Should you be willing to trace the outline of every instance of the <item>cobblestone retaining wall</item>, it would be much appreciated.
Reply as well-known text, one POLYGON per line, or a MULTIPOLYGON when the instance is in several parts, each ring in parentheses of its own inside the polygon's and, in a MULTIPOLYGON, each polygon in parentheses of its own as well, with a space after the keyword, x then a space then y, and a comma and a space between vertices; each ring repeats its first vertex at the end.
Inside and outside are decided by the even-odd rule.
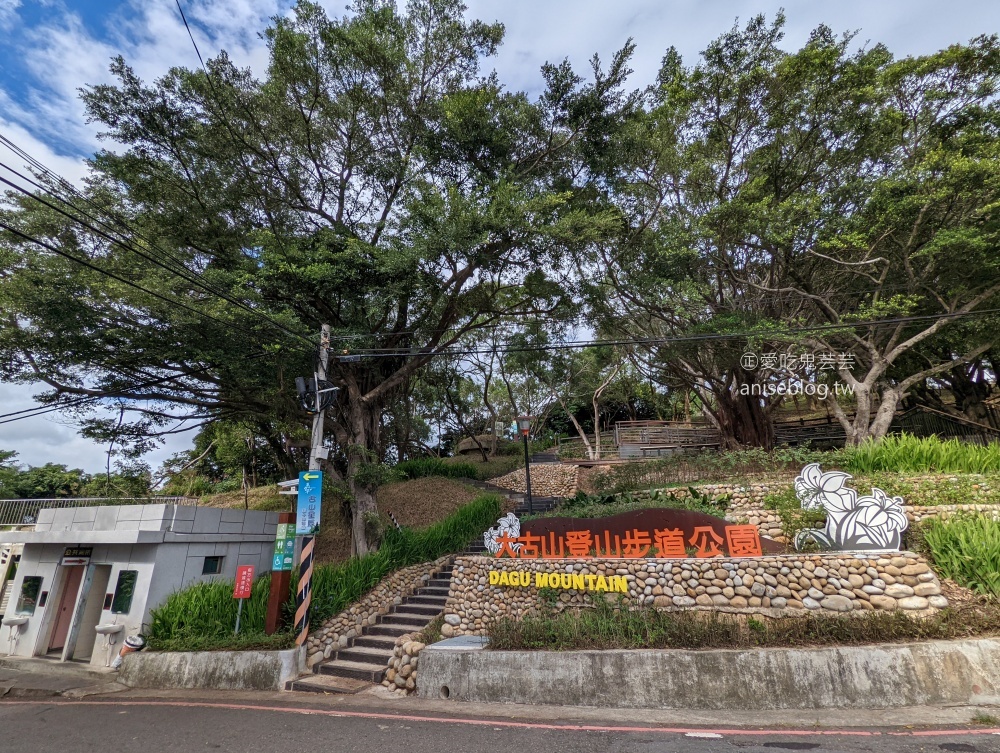
MULTIPOLYGON (((575 465, 545 463, 531 465, 531 474, 532 496, 543 497, 571 497, 576 494, 578 481, 579 467, 575 465)), ((509 490, 521 493, 526 493, 525 471, 521 468, 490 481, 494 484, 509 490)))
MULTIPOLYGON (((540 603, 534 573, 558 573, 626 577, 628 602, 634 605, 648 605, 663 609, 697 609, 785 616, 810 611, 832 614, 860 611, 901 609, 925 615, 947 606, 947 599, 941 594, 939 580, 922 557, 906 552, 891 556, 838 553, 741 558, 621 560, 518 560, 488 557, 461 557, 455 563, 442 633, 446 637, 465 634, 483 634, 489 620, 503 616, 518 618, 535 612, 540 603), (489 584, 489 570, 530 573, 529 586, 515 587, 489 584)), ((588 605, 591 598, 585 590, 559 589, 557 608, 588 605)))
POLYGON ((386 613, 430 579, 433 574, 441 570, 450 560, 453 555, 447 555, 432 562, 419 564, 401 569, 383 578, 374 589, 341 613, 327 620, 310 634, 307 643, 309 665, 326 658, 339 648, 343 648, 367 626, 376 624, 378 616, 386 613))
POLYGON ((418 633, 404 635, 397 639, 393 653, 388 662, 389 667, 382 685, 394 692, 403 695, 415 694, 418 673, 419 655, 425 644, 417 640, 418 633))

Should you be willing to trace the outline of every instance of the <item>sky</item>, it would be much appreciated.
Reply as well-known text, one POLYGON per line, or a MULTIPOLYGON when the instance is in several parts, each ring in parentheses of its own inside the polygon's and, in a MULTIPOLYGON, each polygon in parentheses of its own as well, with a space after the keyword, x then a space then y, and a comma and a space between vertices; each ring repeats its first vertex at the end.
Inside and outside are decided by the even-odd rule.
MULTIPOLYGON (((595 53, 606 61, 631 38, 636 42, 632 83, 640 87, 652 82, 664 52, 673 45, 691 65, 708 42, 741 21, 763 12, 770 20, 783 7, 787 18, 785 44, 789 50, 802 45, 811 30, 823 22, 838 32, 853 31, 856 45, 883 43, 898 57, 930 53, 945 46, 1000 31, 1000 2, 994 0, 709 0, 467 0, 469 16, 505 24, 506 39, 497 57, 485 62, 509 88, 537 94, 541 86, 540 65, 567 58, 581 72, 595 53)), ((121 54, 142 78, 155 78, 174 66, 196 67, 198 61, 173 0, 0 0, 0 132, 59 174, 76 182, 86 174, 84 158, 99 148, 115 147, 99 140, 97 127, 87 123, 77 94, 82 87, 111 81, 107 68, 111 58, 121 54)), ((262 74, 268 57, 259 33, 273 16, 288 13, 289 0, 180 0, 205 57, 225 49, 236 63, 262 74)), ((16 450, 22 463, 33 465, 56 462, 94 472, 104 469, 107 449, 78 436, 73 426, 54 415, 0 424, 0 449, 16 450)), ((0 414, 34 406, 32 395, 41 391, 41 385, 0 384, 0 414)), ((190 447, 192 436, 181 434, 145 458, 155 469, 166 457, 190 447)), ((345 1, 320 0, 331 16, 345 12, 345 1)), ((0 161, 10 162, 12 155, 0 152, 0 161)))

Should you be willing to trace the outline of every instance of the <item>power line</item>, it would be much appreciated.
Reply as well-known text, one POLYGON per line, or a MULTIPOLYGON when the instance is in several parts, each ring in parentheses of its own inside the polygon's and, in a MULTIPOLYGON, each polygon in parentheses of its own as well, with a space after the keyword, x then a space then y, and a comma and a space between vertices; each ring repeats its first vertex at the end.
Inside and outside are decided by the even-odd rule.
MULTIPOLYGON (((306 337, 289 329, 262 312, 256 310, 242 301, 232 297, 203 281, 201 274, 186 267, 183 262, 171 255, 147 238, 148 242, 176 264, 178 268, 171 267, 153 256, 145 253, 116 237, 110 235, 79 218, 74 216, 24 188, 0 176, 0 182, 32 198, 104 238, 203 289, 252 314, 265 320, 286 334, 304 341, 312 347, 312 342, 306 337)), ((106 222, 87 213, 72 203, 50 191, 21 173, 0 161, 0 166, 55 198, 93 221, 107 226, 106 222)), ((139 235, 134 230, 126 225, 127 229, 134 234, 139 235)))
POLYGON ((365 358, 387 358, 405 356, 488 355, 492 353, 536 352, 554 350, 564 350, 593 347, 607 347, 633 345, 662 345, 677 343, 775 337, 822 331, 855 329, 861 327, 906 323, 1000 313, 1000 307, 966 312, 958 312, 893 318, 836 324, 816 325, 778 330, 752 331, 737 333, 710 333, 695 335, 606 340, 576 341, 538 345, 506 346, 495 350, 479 349, 374 349, 352 352, 350 356, 365 358))
MULTIPOLYGON (((101 394, 81 396, 55 405, 44 405, 0 415, 1 424, 27 419, 53 412, 59 411, 110 398, 138 400, 142 398, 122 394, 118 391, 105 391, 101 394), (21 415, 29 413, 32 415, 21 415)), ((213 363, 184 374, 167 376, 134 385, 128 388, 133 390, 141 390, 167 383, 181 377, 190 377, 210 370, 216 367, 213 363)), ((242 363, 260 358, 267 354, 259 353, 241 359, 242 363)))

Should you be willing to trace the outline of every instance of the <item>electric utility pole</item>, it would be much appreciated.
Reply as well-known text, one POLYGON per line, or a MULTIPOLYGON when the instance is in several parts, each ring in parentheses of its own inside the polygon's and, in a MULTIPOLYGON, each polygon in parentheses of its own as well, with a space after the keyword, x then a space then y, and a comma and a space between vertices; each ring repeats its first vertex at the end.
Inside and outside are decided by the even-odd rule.
MULTIPOLYGON (((326 382, 329 358, 330 326, 324 323, 321 330, 318 365, 314 380, 315 386, 316 412, 313 417, 311 444, 309 459, 309 471, 317 471, 321 469, 321 461, 327 458, 328 452, 324 447, 324 429, 325 411, 323 405, 324 397, 320 391, 326 382)), ((311 534, 302 536, 299 570, 299 579, 296 596, 296 612, 295 617, 296 645, 303 645, 308 637, 311 600, 311 587, 315 542, 315 535, 311 534)))

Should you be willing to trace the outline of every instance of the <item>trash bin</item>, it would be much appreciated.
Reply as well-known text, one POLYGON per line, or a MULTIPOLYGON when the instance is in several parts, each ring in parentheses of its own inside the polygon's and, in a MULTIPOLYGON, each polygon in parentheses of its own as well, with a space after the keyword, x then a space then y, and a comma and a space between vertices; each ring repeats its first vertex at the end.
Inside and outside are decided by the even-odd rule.
POLYGON ((130 653, 140 651, 145 647, 145 640, 141 635, 127 636, 117 656, 111 665, 112 668, 116 669, 120 667, 123 661, 123 657, 130 653))

